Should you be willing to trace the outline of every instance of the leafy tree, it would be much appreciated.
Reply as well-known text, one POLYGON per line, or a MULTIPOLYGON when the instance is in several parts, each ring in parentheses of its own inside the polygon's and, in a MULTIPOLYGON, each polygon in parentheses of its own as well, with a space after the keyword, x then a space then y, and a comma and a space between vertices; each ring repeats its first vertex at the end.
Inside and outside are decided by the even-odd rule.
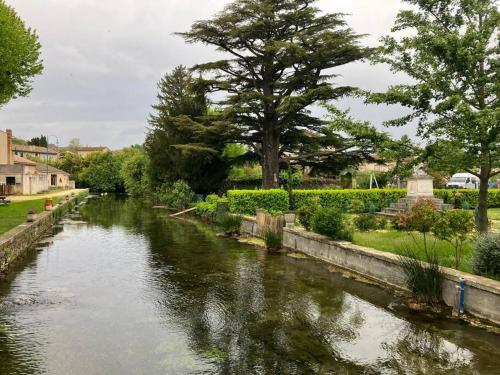
POLYGON ((76 149, 83 146, 79 138, 72 138, 68 143, 68 148, 76 149))
POLYGON ((226 120, 238 127, 238 142, 246 144, 260 156, 263 169, 263 187, 268 188, 277 187, 281 156, 287 151, 307 141, 309 136, 303 129, 319 132, 325 126, 324 122, 310 113, 310 106, 317 102, 340 98, 352 91, 353 87, 332 85, 328 80, 333 76, 326 70, 360 60, 370 52, 358 44, 360 37, 347 27, 341 14, 321 14, 319 9, 314 6, 315 0, 236 0, 211 20, 196 22, 189 32, 179 33, 190 43, 199 42, 214 46, 229 57, 221 60, 195 66, 200 72, 211 72, 211 79, 205 81, 211 92, 220 91, 229 94, 221 103, 226 120))
POLYGON ((479 217, 479 229, 484 233, 488 228, 487 210, 488 180, 500 172, 500 128, 498 100, 499 88, 499 31, 500 19, 496 0, 404 0, 417 9, 400 11, 392 33, 402 32, 403 36, 388 36, 383 39, 384 43, 378 61, 389 64, 395 72, 404 72, 412 78, 414 83, 390 87, 386 94, 371 94, 370 101, 377 103, 400 104, 412 110, 410 114, 388 122, 388 125, 401 126, 418 119, 418 134, 429 140, 445 141, 457 151, 453 156, 453 163, 465 170, 478 176, 480 180, 479 217))
POLYGON ((420 149, 407 135, 403 135, 399 140, 395 140, 391 139, 386 142, 379 148, 377 155, 387 162, 391 162, 395 163, 394 167, 390 172, 390 176, 396 178, 398 183, 398 187, 401 187, 401 179, 406 178, 411 176, 413 168, 418 162, 420 159, 420 149))
POLYGON ((55 163, 55 167, 56 167, 70 174, 73 178, 78 179, 79 174, 83 169, 86 165, 88 161, 79 155, 71 152, 62 152, 59 157, 55 163))
POLYGON ((32 91, 32 78, 42 72, 43 68, 42 62, 40 56, 40 51, 41 47, 35 31, 30 28, 26 28, 24 23, 12 7, 8 6, 3 0, 0 0, 0 106, 4 105, 13 98, 26 96, 32 91))
POLYGON ((218 120, 219 115, 213 111, 209 111, 208 103, 203 88, 198 85, 199 81, 183 66, 179 66, 170 74, 166 74, 158 85, 159 91, 158 97, 159 103, 152 107, 157 110, 157 114, 151 116, 149 120, 150 128, 145 143, 145 148, 150 159, 153 178, 158 184, 180 180, 184 180, 197 192, 207 193, 216 190, 220 184, 228 175, 230 166, 229 158, 224 155, 227 144, 232 142, 231 127, 225 122, 218 120))
POLYGON ((47 137, 43 135, 39 136, 41 137, 36 137, 32 138, 28 141, 28 145, 30 145, 42 147, 47 147, 48 145, 47 137))
POLYGON ((86 159, 87 166, 80 173, 79 178, 82 182, 93 191, 102 192, 114 192, 123 190, 123 181, 120 176, 121 164, 119 159, 110 152, 97 152, 89 155, 86 159))
POLYGON ((135 148, 125 157, 121 166, 120 174, 124 183, 125 191, 132 196, 148 196, 151 192, 151 188, 149 164, 149 159, 145 152, 139 149, 135 148))

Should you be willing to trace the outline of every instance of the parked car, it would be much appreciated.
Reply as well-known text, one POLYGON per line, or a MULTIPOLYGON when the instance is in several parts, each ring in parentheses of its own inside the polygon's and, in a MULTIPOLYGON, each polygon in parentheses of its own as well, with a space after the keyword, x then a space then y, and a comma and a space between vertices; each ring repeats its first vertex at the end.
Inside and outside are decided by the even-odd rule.
POLYGON ((458 173, 453 175, 446 185, 446 188, 459 189, 478 189, 480 183, 478 177, 472 174, 468 173, 458 173))

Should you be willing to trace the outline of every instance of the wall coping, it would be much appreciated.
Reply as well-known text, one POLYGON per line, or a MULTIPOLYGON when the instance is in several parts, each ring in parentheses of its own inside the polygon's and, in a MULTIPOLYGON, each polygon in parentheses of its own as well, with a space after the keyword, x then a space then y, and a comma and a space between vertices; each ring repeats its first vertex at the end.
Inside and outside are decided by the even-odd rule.
MULTIPOLYGON (((394 264, 399 264, 399 256, 395 254, 353 244, 349 242, 339 241, 332 240, 325 236, 301 229, 293 228, 284 228, 283 230, 286 232, 323 243, 372 257, 394 264)), ((460 278, 464 278, 466 285, 472 286, 478 289, 484 290, 500 296, 500 282, 495 280, 445 267, 441 267, 443 274, 445 278, 454 282, 459 282, 460 278)))

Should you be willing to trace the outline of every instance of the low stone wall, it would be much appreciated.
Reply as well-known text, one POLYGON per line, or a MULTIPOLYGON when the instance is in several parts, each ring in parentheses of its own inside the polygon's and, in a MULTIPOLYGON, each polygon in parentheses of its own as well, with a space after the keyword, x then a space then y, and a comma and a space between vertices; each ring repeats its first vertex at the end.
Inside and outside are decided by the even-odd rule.
MULTIPOLYGON (((299 229, 283 228, 283 243, 286 248, 302 252, 310 256, 359 274, 378 282, 399 289, 405 290, 405 279, 403 271, 399 264, 399 259, 397 255, 355 245, 348 242, 339 242, 333 241, 324 236, 299 229)), ((455 308, 458 304, 457 292, 460 278, 464 278, 466 286, 465 291, 465 312, 500 325, 500 282, 447 268, 443 268, 444 278, 442 294, 443 300, 446 304, 455 308)), ((254 218, 243 217, 242 232, 253 235, 258 234, 257 222, 254 218)))
POLYGON ((57 206, 51 211, 46 211, 38 215, 37 220, 32 223, 26 223, 18 226, 0 236, 0 279, 5 277, 11 268, 27 255, 29 251, 38 240, 65 214, 81 201, 84 197, 88 195, 87 191, 71 198, 65 203, 57 206))

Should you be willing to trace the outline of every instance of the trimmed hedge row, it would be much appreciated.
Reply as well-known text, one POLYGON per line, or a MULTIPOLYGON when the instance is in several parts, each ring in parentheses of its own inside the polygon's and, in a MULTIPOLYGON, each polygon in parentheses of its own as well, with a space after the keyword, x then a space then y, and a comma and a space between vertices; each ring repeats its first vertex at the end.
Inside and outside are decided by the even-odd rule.
MULTIPOLYGON (((445 203, 451 204, 458 208, 463 207, 464 203, 468 203, 471 208, 477 207, 479 200, 479 190, 458 190, 440 189, 436 189, 435 192, 435 196, 444 200, 445 203)), ((488 206, 491 208, 496 208, 500 207, 500 189, 490 189, 488 195, 488 206)))
POLYGON ((405 189, 382 189, 362 190, 347 189, 343 190, 293 190, 294 204, 293 210, 311 204, 311 200, 315 197, 319 197, 319 203, 324 207, 333 207, 342 208, 356 200, 363 202, 366 212, 372 203, 377 210, 388 206, 392 203, 397 201, 401 198, 405 197, 407 193, 405 189))
POLYGON ((269 190, 231 190, 227 192, 227 196, 229 203, 229 210, 234 213, 247 214, 255 215, 257 209, 265 209, 271 212, 285 212, 289 210, 289 198, 288 194, 285 190, 277 189, 273 189, 269 190))
MULTIPOLYGON (((293 190, 294 205, 290 208, 288 193, 280 188, 272 190, 231 190, 227 192, 230 211, 235 213, 250 214, 255 214, 257 209, 261 208, 273 212, 285 212, 289 210, 296 210, 302 207, 310 205, 315 197, 319 197, 319 203, 324 207, 331 207, 344 208, 355 200, 363 202, 366 212, 372 204, 378 210, 407 196, 407 189, 383 189, 361 190, 293 190)), ((435 193, 436 197, 441 198, 447 203, 460 207, 466 202, 473 208, 478 204, 479 190, 450 190, 436 189, 435 193)), ((490 189, 488 199, 489 207, 500 207, 500 189, 490 189)))

